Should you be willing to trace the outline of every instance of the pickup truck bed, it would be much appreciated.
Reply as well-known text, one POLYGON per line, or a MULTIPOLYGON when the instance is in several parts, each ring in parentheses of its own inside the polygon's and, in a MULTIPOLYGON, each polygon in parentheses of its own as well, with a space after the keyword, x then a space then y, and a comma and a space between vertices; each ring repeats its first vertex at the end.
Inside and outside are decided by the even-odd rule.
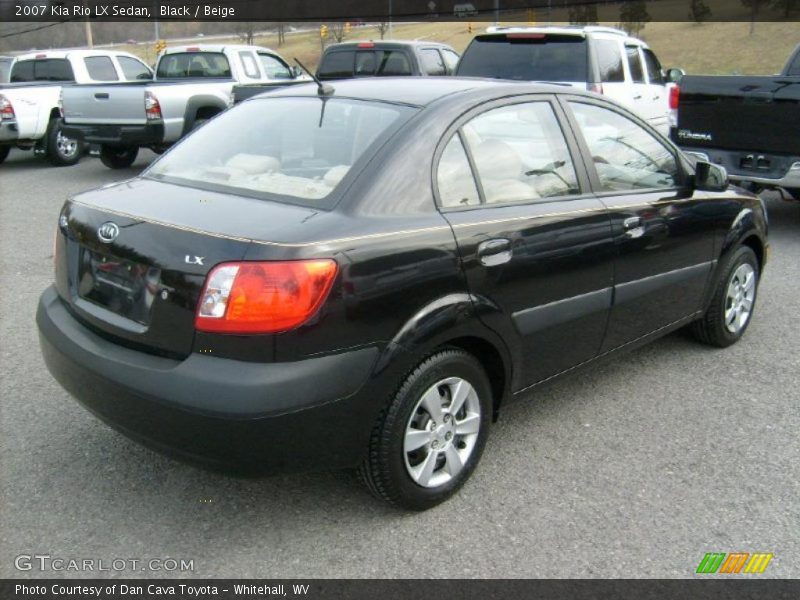
POLYGON ((753 187, 778 187, 786 189, 797 197, 800 193, 800 75, 791 74, 792 58, 781 76, 685 76, 680 82, 680 96, 677 127, 673 132, 673 140, 683 149, 722 165, 728 170, 731 179, 748 183, 753 187))

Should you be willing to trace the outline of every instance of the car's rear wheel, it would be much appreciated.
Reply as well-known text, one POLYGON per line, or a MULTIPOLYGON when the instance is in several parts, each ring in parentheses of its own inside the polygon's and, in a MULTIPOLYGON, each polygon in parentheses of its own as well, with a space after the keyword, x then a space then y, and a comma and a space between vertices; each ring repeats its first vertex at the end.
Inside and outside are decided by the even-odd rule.
POLYGON ((8 156, 10 152, 11 147, 9 146, 0 146, 0 163, 3 163, 8 156))
POLYGON ((100 158, 102 163, 109 168, 116 169, 128 168, 134 163, 137 157, 139 149, 135 146, 131 147, 126 147, 103 145, 100 151, 100 158))
POLYGON ((82 157, 84 150, 84 144, 79 140, 67 137, 63 133, 61 119, 52 118, 48 127, 47 136, 46 156, 52 165, 59 166, 68 166, 76 164, 82 157))
POLYGON ((447 349, 434 354, 421 363, 406 379, 389 405, 384 411, 371 436, 369 453, 359 470, 362 480, 375 496, 403 508, 414 510, 425 510, 445 500, 458 490, 470 475, 479 461, 488 434, 492 411, 492 392, 486 373, 478 361, 471 355, 459 349, 447 349))
POLYGON ((692 327, 695 337, 704 343, 720 347, 727 347, 739 340, 744 334, 751 320, 755 304, 759 279, 759 262, 751 247, 741 246, 732 256, 716 284, 714 296, 707 311, 692 327))

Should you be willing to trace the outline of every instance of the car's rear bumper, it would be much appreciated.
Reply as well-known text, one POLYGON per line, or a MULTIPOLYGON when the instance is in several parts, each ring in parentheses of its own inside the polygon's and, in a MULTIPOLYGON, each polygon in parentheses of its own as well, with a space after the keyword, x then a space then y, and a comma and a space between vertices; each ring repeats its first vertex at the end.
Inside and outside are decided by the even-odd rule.
POLYGON ((0 144, 12 144, 19 139, 19 133, 18 126, 16 121, 0 121, 0 144))
POLYGON ((699 147, 690 147, 682 146, 683 151, 706 161, 724 166, 730 179, 735 182, 747 182, 757 184, 764 187, 777 187, 793 189, 800 189, 800 156, 777 155, 754 152, 747 152, 711 149, 699 147), (741 164, 743 159, 758 161, 759 157, 769 167, 762 169, 742 169, 741 164))
POLYGON ((152 146, 162 144, 164 139, 164 124, 159 122, 142 125, 114 125, 92 124, 65 124, 62 128, 63 134, 68 137, 81 140, 87 143, 116 146, 152 146))
POLYGON ((42 294, 37 313, 41 349, 48 369, 61 385, 96 416, 126 435, 156 449, 213 467, 262 472, 277 472, 342 467, 356 464, 364 453, 375 413, 375 395, 359 393, 369 377, 378 354, 377 348, 368 348, 291 363, 250 363, 194 354, 183 360, 170 359, 126 348, 99 336, 75 319, 52 287, 42 294))

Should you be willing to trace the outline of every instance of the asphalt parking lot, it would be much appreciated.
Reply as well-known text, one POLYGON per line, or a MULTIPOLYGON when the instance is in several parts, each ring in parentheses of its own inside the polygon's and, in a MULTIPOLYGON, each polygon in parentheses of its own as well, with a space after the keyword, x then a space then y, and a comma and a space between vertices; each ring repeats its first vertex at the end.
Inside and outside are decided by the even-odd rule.
POLYGON ((678 332, 626 356, 536 393, 527 401, 506 407, 493 429, 480 466, 461 492, 448 502, 423 514, 402 513, 376 502, 345 473, 310 474, 259 479, 237 479, 187 466, 140 447, 94 419, 52 380, 40 357, 34 320, 37 298, 52 278, 52 238, 59 207, 69 194, 135 175, 155 156, 145 151, 132 169, 113 172, 89 156, 75 167, 58 168, 16 149, 0 168, 0 355, 0 577, 59 576, 76 573, 15 569, 15 556, 36 554, 83 559, 175 558, 194 560, 194 572, 111 571, 84 576, 309 577, 691 577, 706 552, 772 552, 775 558, 761 577, 800 577, 800 294, 800 204, 786 203, 769 194, 772 257, 763 278, 753 322, 742 342, 727 350, 707 349, 678 332))

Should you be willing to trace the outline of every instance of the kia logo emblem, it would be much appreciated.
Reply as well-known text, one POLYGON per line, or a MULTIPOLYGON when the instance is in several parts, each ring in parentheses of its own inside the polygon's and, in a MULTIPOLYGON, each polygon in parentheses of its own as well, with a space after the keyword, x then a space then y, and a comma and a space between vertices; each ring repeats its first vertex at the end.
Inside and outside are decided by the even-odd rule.
POLYGON ((117 237, 119 233, 119 228, 115 223, 111 222, 105 222, 99 226, 97 231, 98 237, 100 241, 106 243, 110 243, 114 241, 117 237))

